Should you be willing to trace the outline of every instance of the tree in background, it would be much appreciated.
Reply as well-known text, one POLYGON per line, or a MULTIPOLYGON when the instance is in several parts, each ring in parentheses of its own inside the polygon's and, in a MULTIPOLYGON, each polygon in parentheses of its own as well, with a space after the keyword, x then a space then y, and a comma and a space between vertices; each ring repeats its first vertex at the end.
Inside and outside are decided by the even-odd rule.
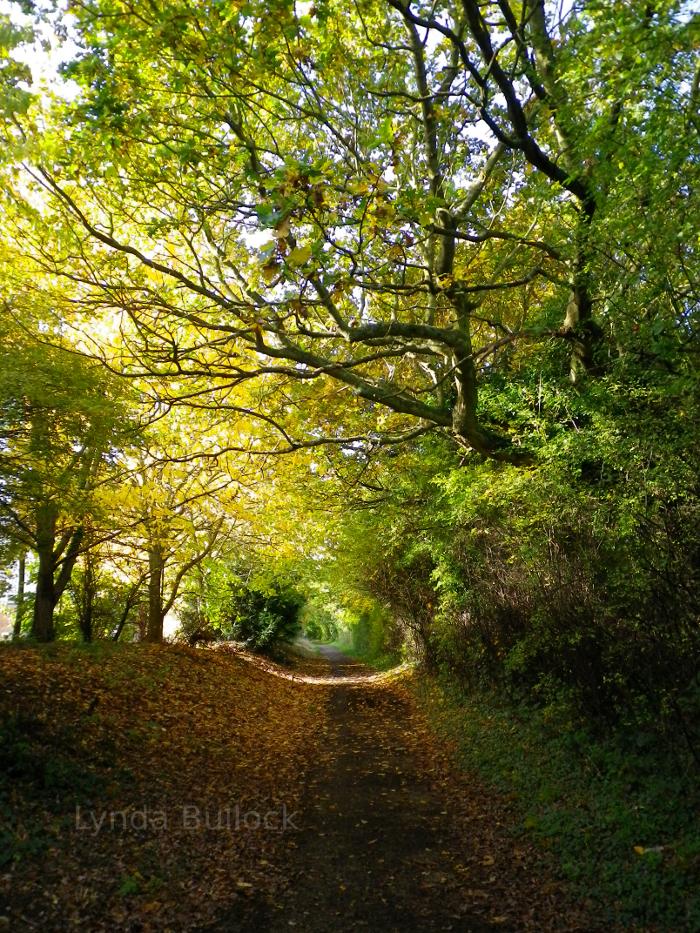
POLYGON ((156 643, 162 641, 164 619, 175 605, 184 578, 218 547, 235 524, 236 510, 232 504, 236 494, 230 490, 234 481, 225 471, 188 456, 179 461, 176 450, 171 447, 168 452, 156 442, 154 447, 135 452, 128 479, 120 488, 110 491, 110 508, 119 512, 121 516, 113 547, 123 561, 127 556, 132 565, 140 567, 140 573, 147 582, 148 600, 148 617, 145 640, 156 643))
POLYGON ((139 563, 130 559, 125 560, 125 555, 120 553, 111 539, 104 542, 88 543, 75 567, 66 591, 71 600, 63 599, 57 614, 64 631, 77 627, 84 642, 108 638, 118 641, 127 626, 134 622, 137 610, 144 603, 147 578, 139 563))
POLYGON ((50 641, 54 636, 53 612, 67 586, 84 542, 86 522, 100 486, 119 470, 117 449, 134 429, 121 388, 100 367, 67 350, 35 342, 11 320, 5 319, 1 330, 3 336, 0 365, 0 428, 3 446, 0 464, 0 518, 3 534, 37 555, 36 590, 33 603, 32 636, 41 641, 50 641))

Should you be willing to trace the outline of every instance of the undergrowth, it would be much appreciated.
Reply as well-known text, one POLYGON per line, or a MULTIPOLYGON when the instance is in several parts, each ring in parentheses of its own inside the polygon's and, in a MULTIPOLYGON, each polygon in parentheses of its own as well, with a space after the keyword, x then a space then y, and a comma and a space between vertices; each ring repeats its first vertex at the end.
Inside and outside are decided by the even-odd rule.
POLYGON ((618 732, 603 739, 547 716, 535 708, 510 705, 487 694, 466 695, 451 685, 428 678, 417 681, 415 689, 439 732, 457 743, 459 763, 496 787, 514 801, 520 820, 517 832, 534 837, 583 896, 595 901, 611 922, 630 930, 694 931, 700 929, 700 785, 697 767, 681 749, 661 745, 652 732, 618 732))

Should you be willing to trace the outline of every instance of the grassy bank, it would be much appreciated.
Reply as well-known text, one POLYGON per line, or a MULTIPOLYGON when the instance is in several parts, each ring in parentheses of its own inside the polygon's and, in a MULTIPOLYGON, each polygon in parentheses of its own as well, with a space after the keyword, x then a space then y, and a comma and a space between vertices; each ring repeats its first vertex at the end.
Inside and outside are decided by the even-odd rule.
POLYGON ((370 639, 358 637, 356 632, 352 630, 342 630, 332 646, 358 661, 378 671, 387 671, 401 663, 402 658, 397 653, 386 650, 383 639, 370 639))
POLYGON ((413 687, 437 730, 455 743, 460 765, 493 785, 514 802, 520 819, 517 832, 534 839, 549 852, 557 869, 602 910, 612 924, 627 930, 692 931, 700 929, 700 774, 680 749, 661 748, 651 734, 620 734, 603 740, 546 719, 539 710, 510 707, 488 696, 469 696, 432 679, 417 679, 413 687))

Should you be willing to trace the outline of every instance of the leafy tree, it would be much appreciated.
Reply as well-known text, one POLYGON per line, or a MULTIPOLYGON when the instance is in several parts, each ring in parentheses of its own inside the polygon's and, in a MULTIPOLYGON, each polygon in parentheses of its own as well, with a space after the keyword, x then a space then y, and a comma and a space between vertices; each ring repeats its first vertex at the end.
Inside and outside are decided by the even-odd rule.
POLYGON ((74 12, 83 51, 66 72, 83 90, 76 101, 52 112, 53 131, 26 152, 27 172, 45 208, 27 224, 17 220, 17 247, 55 277, 54 300, 62 308, 60 279, 81 281, 87 307, 122 314, 121 367, 169 382, 166 395, 191 400, 188 377, 213 406, 228 398, 231 415, 245 410, 280 432, 282 448, 328 442, 372 448, 435 430, 490 458, 528 463, 540 439, 524 421, 493 413, 485 402, 494 372, 517 391, 533 374, 522 366, 531 345, 543 342, 574 379, 601 372, 617 358, 656 361, 683 350, 690 336, 686 316, 697 297, 696 249, 686 236, 695 202, 691 123, 697 95, 692 26, 679 3, 662 0, 650 5, 574 5, 563 20, 542 0, 424 4, 387 0, 321 2, 303 15, 294 3, 151 3, 146 11, 112 0, 78 4, 74 12), (244 402, 229 399, 231 390, 255 380, 244 402))
POLYGON ((86 519, 89 515, 97 488, 115 467, 115 447, 124 437, 130 422, 116 386, 105 378, 104 370, 67 350, 43 345, 24 335, 11 319, 3 322, 3 339, 0 363, 0 428, 2 459, 0 463, 0 518, 3 534, 36 553, 38 560, 31 635, 44 642, 54 638, 53 612, 67 585, 83 545, 86 519))
POLYGON ((31 93, 26 89, 26 84, 31 82, 31 73, 28 66, 16 60, 11 53, 19 47, 33 39, 33 30, 30 26, 20 27, 14 24, 7 13, 0 13, 0 131, 11 136, 15 134, 17 129, 15 121, 17 117, 25 115, 32 101, 31 93))
POLYGON ((211 471, 196 462, 177 463, 160 449, 141 453, 140 463, 132 468, 128 482, 110 495, 110 508, 122 510, 122 521, 115 541, 119 554, 131 553, 133 560, 143 567, 142 574, 147 579, 148 597, 148 619, 145 637, 149 642, 160 642, 163 637, 163 626, 166 615, 174 607, 185 576, 210 555, 222 539, 226 514, 213 507, 216 498, 231 484, 230 478, 220 471, 211 471))

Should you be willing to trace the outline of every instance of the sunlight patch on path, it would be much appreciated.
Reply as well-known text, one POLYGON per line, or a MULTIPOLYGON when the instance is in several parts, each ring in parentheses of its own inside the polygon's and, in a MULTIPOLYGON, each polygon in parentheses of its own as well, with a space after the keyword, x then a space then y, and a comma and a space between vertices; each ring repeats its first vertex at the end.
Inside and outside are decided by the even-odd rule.
MULTIPOLYGON (((225 642, 216 646, 214 650, 234 654, 244 660, 277 677, 306 684, 331 685, 360 685, 386 683, 392 683, 409 675, 414 669, 412 664, 405 662, 387 671, 377 672, 369 672, 358 662, 350 662, 336 665, 337 671, 333 674, 317 674, 298 669, 287 668, 247 650, 234 642, 225 642)), ((314 662, 310 661, 308 667, 312 667, 314 662)))

